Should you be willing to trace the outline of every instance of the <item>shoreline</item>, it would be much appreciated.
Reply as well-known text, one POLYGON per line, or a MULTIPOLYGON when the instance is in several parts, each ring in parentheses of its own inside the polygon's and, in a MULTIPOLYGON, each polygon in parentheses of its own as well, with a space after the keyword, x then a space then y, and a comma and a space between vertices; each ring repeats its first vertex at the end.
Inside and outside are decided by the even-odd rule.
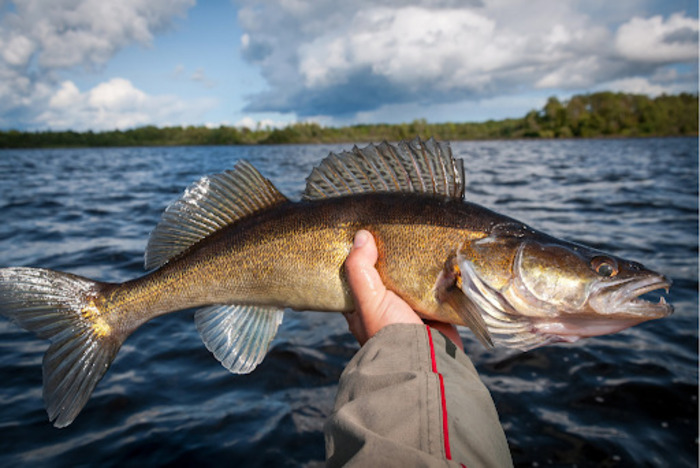
POLYGON ((282 128, 265 127, 253 130, 245 127, 223 126, 212 128, 204 126, 166 127, 147 126, 123 130, 92 131, 54 130, 34 131, 0 130, 0 149, 59 148, 203 146, 305 144, 333 144, 406 140, 419 136, 427 138, 432 136, 442 141, 471 141, 632 138, 698 137, 698 95, 686 93, 654 97, 623 93, 602 92, 584 95, 576 95, 563 103, 551 96, 541 110, 532 110, 522 117, 478 122, 456 122, 430 123, 423 119, 397 124, 359 124, 340 127, 324 127, 314 122, 292 123, 282 128))

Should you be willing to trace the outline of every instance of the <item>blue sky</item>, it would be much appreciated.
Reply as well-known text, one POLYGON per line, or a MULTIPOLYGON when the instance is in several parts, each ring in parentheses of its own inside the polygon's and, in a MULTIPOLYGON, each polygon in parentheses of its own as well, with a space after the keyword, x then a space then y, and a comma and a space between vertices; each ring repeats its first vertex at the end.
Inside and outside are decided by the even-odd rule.
POLYGON ((430 121, 480 121, 522 116, 554 95, 564 100, 574 94, 606 90, 656 94, 698 90, 698 2, 683 0, 429 0, 409 2, 396 0, 271 0, 267 1, 123 0, 0 0, 0 129, 108 130, 150 125, 279 125, 299 121, 315 121, 325 125, 383 122, 398 123, 424 118, 430 121))

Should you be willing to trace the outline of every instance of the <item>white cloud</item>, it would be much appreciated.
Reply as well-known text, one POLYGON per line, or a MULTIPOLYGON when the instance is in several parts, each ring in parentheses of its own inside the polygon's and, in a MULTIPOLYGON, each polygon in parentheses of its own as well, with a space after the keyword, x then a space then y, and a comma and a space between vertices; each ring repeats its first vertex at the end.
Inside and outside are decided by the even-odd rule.
MULTIPOLYGON (((656 89, 653 77, 667 64, 697 64, 697 19, 678 13, 666 18, 652 16, 620 21, 625 16, 616 9, 614 22, 605 16, 602 2, 595 9, 583 1, 553 2, 547 0, 470 2, 451 0, 419 0, 409 4, 396 0, 359 0, 336 2, 329 0, 259 1, 245 0, 239 12, 239 21, 244 31, 241 40, 241 51, 248 60, 259 67, 269 86, 267 90, 251 97, 246 110, 257 112, 294 112, 301 116, 333 116, 344 120, 391 107, 398 109, 405 104, 431 106, 449 103, 483 100, 525 92, 550 89, 553 93, 590 90, 603 83, 631 84, 634 77, 650 80, 648 89, 656 89), (642 47, 633 45, 645 27, 651 30, 642 47), (689 42, 694 30, 695 41, 689 42)), ((634 16, 634 2, 623 2, 627 18, 634 16)), ((683 83, 694 91, 698 85, 687 78, 683 83)))
POLYGON ((256 129, 259 123, 259 121, 257 121, 251 117, 247 116, 238 121, 235 125, 236 126, 241 128, 256 129))
POLYGON ((88 99, 88 105, 93 108, 117 112, 127 110, 138 109, 146 102, 147 98, 145 93, 135 88, 128 80, 121 78, 115 78, 107 82, 99 84, 87 93, 88 99))
POLYGON ((644 94, 655 97, 664 94, 671 94, 682 90, 656 83, 654 83, 648 79, 643 77, 631 77, 604 83, 595 88, 600 91, 605 90, 617 92, 621 92, 639 94, 644 94))
POLYGON ((230 122, 226 121, 222 121, 218 122, 204 122, 203 126, 209 129, 215 129, 219 128, 223 126, 230 126, 230 122))
MULTIPOLYGON (((188 8, 194 5, 194 0, 154 0, 146 2, 138 0, 105 1, 101 0, 28 0, 14 3, 16 12, 5 14, 0 34, 5 42, 11 45, 20 40, 29 41, 33 46, 31 53, 37 53, 39 65, 46 68, 62 68, 80 65, 94 65, 104 63, 122 48, 133 43, 149 46, 154 33, 169 27, 174 16, 182 15, 188 8)), ((26 65, 31 54, 26 53, 26 44, 22 44, 22 61, 15 61, 14 65, 26 65)))
MULTIPOLYGON (((217 82, 209 77, 205 72, 204 68, 200 67, 193 71, 189 76, 189 80, 193 82, 197 83, 209 89, 213 88, 217 86, 217 82)), ((178 64, 171 73, 171 77, 175 79, 181 79, 186 75, 187 71, 187 67, 183 64, 178 64)))
POLYGON ((686 17, 679 13, 672 15, 666 20, 660 16, 654 16, 650 18, 642 18, 636 17, 624 24, 618 29, 615 39, 615 47, 618 53, 624 58, 631 61, 662 64, 697 60, 698 54, 698 20, 686 17))
POLYGON ((282 121, 270 119, 263 119, 257 120, 249 116, 246 116, 236 122, 234 126, 241 128, 247 128, 252 130, 270 128, 283 128, 295 122, 289 121, 282 121))
POLYGON ((80 98, 80 91, 74 83, 70 81, 64 81, 61 85, 57 92, 49 99, 49 108, 54 109, 67 109, 80 98))
POLYGON ((3 48, 2 57, 9 65, 16 66, 21 66, 26 64, 31 56, 35 49, 34 43, 30 39, 23 35, 18 35, 9 38, 3 48))
MULTIPOLYGON (((82 128, 90 127, 91 121, 78 122, 69 116, 67 103, 77 96, 86 97, 72 83, 68 84, 60 78, 62 71, 76 67, 91 69, 100 68, 121 49, 132 44, 149 46, 155 34, 170 27, 175 17, 182 16, 196 0, 124 0, 116 1, 94 0, 14 0, 12 9, 6 8, 0 20, 0 127, 30 126, 35 123, 65 127, 70 123, 82 128)), ((123 103, 123 92, 136 102, 146 103, 151 102, 146 95, 138 96, 121 83, 121 90, 118 81, 96 87, 88 93, 96 101, 91 104, 95 109, 101 106, 108 108, 116 101, 123 103)), ((120 126, 129 121, 140 121, 137 115, 145 115, 145 111, 132 110, 132 118, 118 118, 120 126)), ((97 125, 102 125, 101 116, 95 115, 97 125)), ((78 111, 69 115, 79 115, 78 111)))
POLYGON ((466 9, 441 9, 435 10, 417 7, 407 7, 398 9, 378 8, 358 12, 348 30, 341 35, 334 32, 318 37, 309 44, 302 44, 299 49, 299 70, 305 85, 311 87, 332 85, 343 81, 347 75, 360 70, 368 70, 375 75, 385 77, 390 81, 402 85, 417 86, 423 83, 431 83, 435 86, 447 88, 455 87, 478 88, 484 80, 482 75, 514 62, 513 56, 520 48, 512 34, 497 35, 494 22, 487 17, 466 9))
POLYGON ((190 123, 205 111, 214 106, 215 102, 207 99, 190 102, 185 102, 175 96, 165 95, 152 96, 134 87, 130 81, 122 78, 114 78, 83 93, 70 81, 63 82, 55 93, 50 97, 48 108, 35 119, 35 124, 40 127, 46 127, 54 129, 95 130, 126 129, 149 124, 174 125, 190 123))
POLYGON ((601 62, 600 58, 592 55, 581 57, 578 59, 559 64, 550 72, 546 74, 533 83, 534 88, 541 89, 553 89, 562 88, 566 89, 587 88, 594 84, 597 76, 601 75, 601 68, 610 65, 601 62))

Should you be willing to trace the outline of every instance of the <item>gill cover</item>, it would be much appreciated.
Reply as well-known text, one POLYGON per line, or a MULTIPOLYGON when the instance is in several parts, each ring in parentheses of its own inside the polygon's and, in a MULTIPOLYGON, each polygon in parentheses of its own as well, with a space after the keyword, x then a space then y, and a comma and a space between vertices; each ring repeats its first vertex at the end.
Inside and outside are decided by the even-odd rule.
POLYGON ((532 316, 552 315, 563 312, 572 313, 583 310, 588 300, 590 288, 597 279, 586 258, 577 251, 567 247, 554 244, 545 244, 527 239, 519 248, 513 267, 514 272, 512 287, 516 289, 522 304, 521 313, 532 316))
POLYGON ((526 316, 521 315, 516 305, 512 304, 506 294, 512 282, 513 263, 521 243, 512 238, 498 240, 490 236, 467 244, 458 254, 456 258, 461 276, 461 289, 467 301, 475 305, 472 309, 479 313, 486 326, 488 335, 492 343, 522 350, 528 350, 555 341, 555 338, 538 333, 526 316))

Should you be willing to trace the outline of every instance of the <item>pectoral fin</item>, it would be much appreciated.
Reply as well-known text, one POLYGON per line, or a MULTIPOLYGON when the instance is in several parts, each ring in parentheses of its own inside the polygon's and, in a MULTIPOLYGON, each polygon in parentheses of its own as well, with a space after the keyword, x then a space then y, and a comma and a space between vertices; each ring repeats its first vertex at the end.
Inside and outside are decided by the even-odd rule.
POLYGON ((252 372, 264 358, 282 320, 284 310, 275 307, 227 305, 217 305, 198 310, 195 315, 196 326, 205 345, 221 363, 226 368, 233 373, 241 374, 252 372))
POLYGON ((466 296, 462 289, 462 279, 456 256, 452 255, 445 263, 445 266, 436 284, 437 296, 440 301, 451 308, 463 319, 465 323, 479 340, 486 348, 491 348, 494 346, 487 326, 482 315, 481 310, 477 305, 466 296))
POLYGON ((460 289, 454 287, 443 293, 443 301, 451 307, 466 323, 466 324, 483 345, 487 348, 491 348, 494 346, 486 324, 482 316, 479 308, 472 302, 468 299, 460 289))

